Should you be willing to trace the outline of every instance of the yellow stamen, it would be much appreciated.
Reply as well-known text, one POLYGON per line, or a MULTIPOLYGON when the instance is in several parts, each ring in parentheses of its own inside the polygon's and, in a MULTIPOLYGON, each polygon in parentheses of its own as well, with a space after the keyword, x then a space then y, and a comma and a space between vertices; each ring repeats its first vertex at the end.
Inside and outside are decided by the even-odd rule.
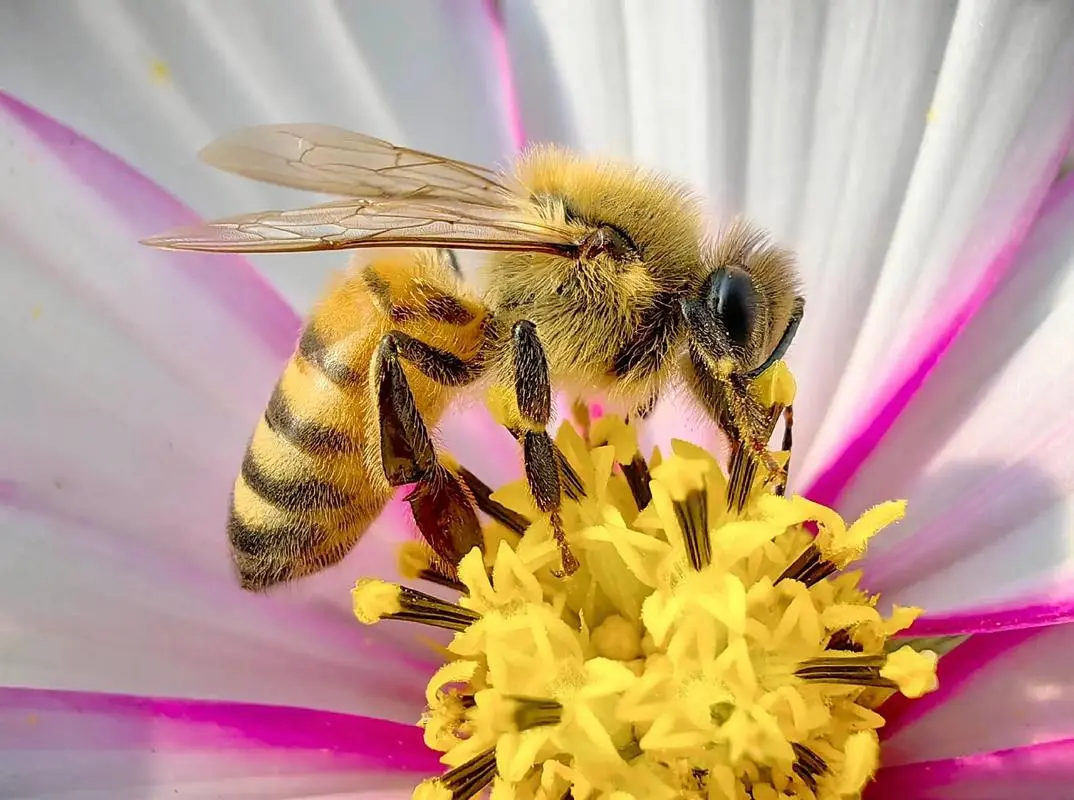
MULTIPOLYGON (((593 421, 587 443, 568 424, 561 427, 556 443, 569 490, 558 518, 536 515, 524 480, 499 488, 492 496, 513 519, 533 519, 520 537, 490 522, 484 552, 475 548, 449 570, 464 592, 456 604, 379 581, 360 581, 354 592, 355 612, 363 622, 402 618, 455 630, 448 650, 452 659, 430 680, 422 724, 427 745, 442 752, 447 773, 420 784, 416 800, 469 800, 490 787, 492 800, 676 800, 809 798, 839 800, 858 799, 878 767, 883 700, 897 691, 912 699, 936 688, 936 655, 893 640, 922 612, 897 606, 887 618, 846 569, 864 554, 870 538, 905 514, 903 502, 879 504, 849 526, 835 511, 799 497, 778 497, 760 475, 732 485, 712 455, 686 442, 674 442, 670 457, 642 458, 634 429, 615 416, 593 421), (572 575, 561 573, 564 542, 578 560, 572 575), (743 503, 728 503, 729 494, 746 491, 743 503)), ((794 380, 780 363, 753 388, 775 415, 794 400, 794 380)), ((408 545, 402 560, 407 577, 424 578, 438 567, 424 549, 408 545)))
POLYGON ((464 764, 449 771, 439 778, 425 781, 414 792, 414 800, 468 800, 486 787, 492 780, 495 774, 496 765, 495 750, 490 749, 480 754, 464 764))
POLYGON ((938 685, 935 673, 938 656, 931 650, 917 651, 906 645, 888 656, 886 663, 880 674, 897 685, 901 693, 910 698, 917 698, 936 689, 938 685))
POLYGON ((359 620, 366 624, 372 624, 383 619, 392 619, 417 622, 432 626, 458 631, 464 630, 479 619, 478 614, 419 591, 375 579, 363 579, 358 582, 352 592, 354 611, 359 620))

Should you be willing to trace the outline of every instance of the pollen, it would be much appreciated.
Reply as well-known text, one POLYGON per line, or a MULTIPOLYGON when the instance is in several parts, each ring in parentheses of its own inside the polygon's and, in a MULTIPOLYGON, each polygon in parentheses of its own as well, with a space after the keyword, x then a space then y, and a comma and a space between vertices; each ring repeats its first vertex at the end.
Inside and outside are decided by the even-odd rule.
MULTIPOLYGON (((713 456, 688 442, 674 442, 667 456, 641 457, 634 428, 610 415, 595 422, 586 440, 564 423, 556 443, 585 488, 561 510, 561 526, 580 567, 563 577, 556 535, 549 520, 537 517, 521 537, 505 537, 490 523, 483 552, 475 547, 457 564, 458 600, 451 602, 382 581, 360 580, 354 591, 355 614, 366 625, 389 619, 413 621, 452 630, 448 663, 434 674, 426 690, 427 710, 420 721, 427 746, 442 753, 443 773, 420 783, 415 800, 468 800, 490 789, 492 800, 630 800, 804 798, 844 800, 859 798, 880 764, 881 702, 897 692, 914 699, 936 688, 936 653, 900 643, 898 636, 921 611, 897 606, 886 616, 848 568, 864 554, 872 537, 904 517, 905 502, 882 503, 848 524, 836 511, 799 497, 778 497, 762 477, 754 477, 742 509, 727 502, 729 479, 713 456)), ((492 497, 509 508, 532 515, 522 482, 501 487, 492 497)), ((420 576, 425 564, 410 545, 401 560, 408 578, 420 576)))

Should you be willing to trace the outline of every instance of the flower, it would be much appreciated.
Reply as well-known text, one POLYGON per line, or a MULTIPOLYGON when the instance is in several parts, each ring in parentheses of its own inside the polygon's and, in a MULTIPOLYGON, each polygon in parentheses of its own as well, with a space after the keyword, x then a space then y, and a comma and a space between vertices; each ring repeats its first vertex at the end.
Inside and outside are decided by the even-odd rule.
MULTIPOLYGON (((366 624, 399 619, 457 631, 426 691, 425 741, 451 769, 420 784, 415 800, 469 800, 490 785, 492 798, 744 798, 748 796, 857 797, 876 772, 883 716, 875 711, 894 691, 915 699, 935 689, 937 654, 891 638, 911 624, 921 611, 897 607, 885 620, 852 571, 836 576, 864 554, 868 540, 905 513, 902 501, 877 505, 848 527, 834 512, 800 497, 779 497, 757 476, 741 513, 717 460, 700 448, 676 441, 666 459, 642 457, 633 428, 612 415, 599 420, 584 442, 570 423, 561 427, 557 444, 569 463, 577 489, 560 520, 579 570, 566 577, 559 568, 564 558, 547 518, 541 519, 522 479, 494 493, 491 498, 532 522, 521 535, 490 521, 484 546, 463 555, 456 574, 464 590, 456 603, 378 579, 360 579, 353 592, 355 615, 366 624), (819 525, 815 540, 803 524, 819 525)), ((779 397, 772 419, 793 399, 793 381, 782 363, 758 380, 758 393, 779 397)), ((427 546, 404 547, 406 564, 419 561, 427 546)), ((418 570, 403 570, 413 579, 432 567, 428 557, 418 570)))
MULTIPOLYGON (((706 192, 718 217, 741 208, 799 252, 809 294, 808 318, 788 360, 799 382, 792 490, 851 519, 882 499, 908 498, 906 519, 869 542, 861 585, 893 602, 928 609, 906 632, 921 637, 975 634, 938 661, 939 688, 919 699, 884 703, 880 770, 866 797, 1061 797, 1071 777, 1071 563, 1067 524, 1071 269, 1074 265, 1074 182, 1055 180, 1074 128, 1072 18, 1063 0, 1001 4, 918 4, 894 14, 886 5, 768 7, 505 3, 502 27, 486 3, 430 5, 422 16, 392 5, 107 5, 60 15, 44 4, 10 4, 0 12, 4 186, 0 191, 3 401, 0 436, 0 784, 6 797, 402 796, 442 768, 416 724, 436 658, 400 623, 363 627, 353 620, 348 592, 359 575, 396 581, 395 545, 408 537, 397 505, 338 569, 263 598, 239 592, 229 573, 220 519, 238 457, 297 331, 298 317, 340 260, 312 255, 245 260, 147 251, 136 240, 193 218, 203 216, 304 202, 294 195, 191 168, 196 149, 235 126, 295 119, 332 123, 477 162, 504 162, 524 134, 662 167, 706 192)), ((516 470, 517 452, 472 416, 458 415, 443 434, 453 453, 492 479, 516 470)), ((645 453, 675 437, 712 446, 673 401, 640 433, 645 453)))

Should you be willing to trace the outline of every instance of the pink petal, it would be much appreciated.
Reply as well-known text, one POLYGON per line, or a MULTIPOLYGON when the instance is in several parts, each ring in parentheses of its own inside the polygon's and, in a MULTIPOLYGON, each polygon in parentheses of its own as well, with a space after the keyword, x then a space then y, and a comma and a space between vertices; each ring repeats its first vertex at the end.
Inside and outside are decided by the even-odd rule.
POLYGON ((1010 607, 951 614, 926 615, 918 619, 905 634, 909 636, 931 637, 980 633, 996 633, 1001 631, 1043 627, 1074 622, 1074 601, 1051 602, 1025 604, 1010 607))
POLYGON ((947 758, 958 758, 974 754, 1074 738, 1074 658, 1074 625, 1069 624, 1037 629, 1025 629, 973 636, 939 661, 939 690, 914 701, 893 699, 881 709, 889 724, 883 729, 885 764, 893 765, 947 758))
POLYGON ((214 797, 287 798, 317 794, 400 789, 441 770, 437 756, 424 748, 419 727, 368 718, 282 707, 20 689, 0 689, 0 774, 5 798, 115 798, 214 797))
POLYGON ((985 753, 959 758, 936 760, 881 769, 864 795, 864 800, 1046 800, 1070 797, 1074 781, 1074 738, 1048 743, 985 753))

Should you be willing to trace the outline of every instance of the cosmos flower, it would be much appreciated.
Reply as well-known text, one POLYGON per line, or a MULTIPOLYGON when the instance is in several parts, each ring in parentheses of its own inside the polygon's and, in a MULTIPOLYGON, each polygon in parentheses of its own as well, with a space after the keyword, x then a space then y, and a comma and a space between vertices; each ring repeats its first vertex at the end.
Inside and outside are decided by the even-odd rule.
MULTIPOLYGON (((974 635, 938 661, 939 687, 916 700, 897 696, 881 705, 880 764, 866 798, 1062 798, 1074 776, 1074 597, 1069 515, 1074 356, 1068 344, 1074 297, 1074 179, 1059 177, 1074 131, 1074 11, 1062 0, 1044 2, 748 5, 508 3, 429 4, 417 15, 399 5, 263 3, 83 4, 62 15, 52 5, 10 2, 0 9, 0 139, 5 169, 0 198, 0 360, 0 797, 15 798, 409 797, 414 785, 445 770, 416 723, 427 709, 426 685, 443 660, 422 632, 390 620, 367 627, 355 619, 351 590, 360 577, 396 582, 398 546, 412 538, 403 508, 393 504, 351 557, 334 570, 262 597, 238 591, 228 561, 221 523, 236 463, 308 307, 339 258, 291 255, 256 260, 150 251, 136 240, 196 217, 306 202, 307 198, 193 168, 193 153, 216 135, 241 125, 296 120, 337 124, 472 161, 501 164, 523 141, 551 139, 664 169, 707 193, 715 218, 743 209, 799 253, 809 297, 808 315, 788 362, 798 383, 792 493, 836 509, 849 524, 879 502, 908 499, 904 518, 869 540, 860 583, 882 595, 885 616, 902 605, 926 609, 904 633, 919 637, 974 635)), ((442 434, 450 450, 491 483, 517 473, 517 452, 480 412, 454 416, 442 434)), ((673 468, 671 437, 712 448, 713 438, 672 398, 640 433, 642 453, 656 445, 673 468)), ((483 623, 496 602, 476 568, 465 573, 483 623)), ((689 474, 652 465, 658 490, 674 502, 689 474)), ((667 588, 648 572, 635 576, 654 598, 667 588)), ((654 506, 640 534, 669 524, 654 506)), ((359 602, 366 622, 392 609, 359 602)), ((607 654, 627 640, 606 631, 607 654)), ((469 643, 496 630, 474 626, 469 643)))

